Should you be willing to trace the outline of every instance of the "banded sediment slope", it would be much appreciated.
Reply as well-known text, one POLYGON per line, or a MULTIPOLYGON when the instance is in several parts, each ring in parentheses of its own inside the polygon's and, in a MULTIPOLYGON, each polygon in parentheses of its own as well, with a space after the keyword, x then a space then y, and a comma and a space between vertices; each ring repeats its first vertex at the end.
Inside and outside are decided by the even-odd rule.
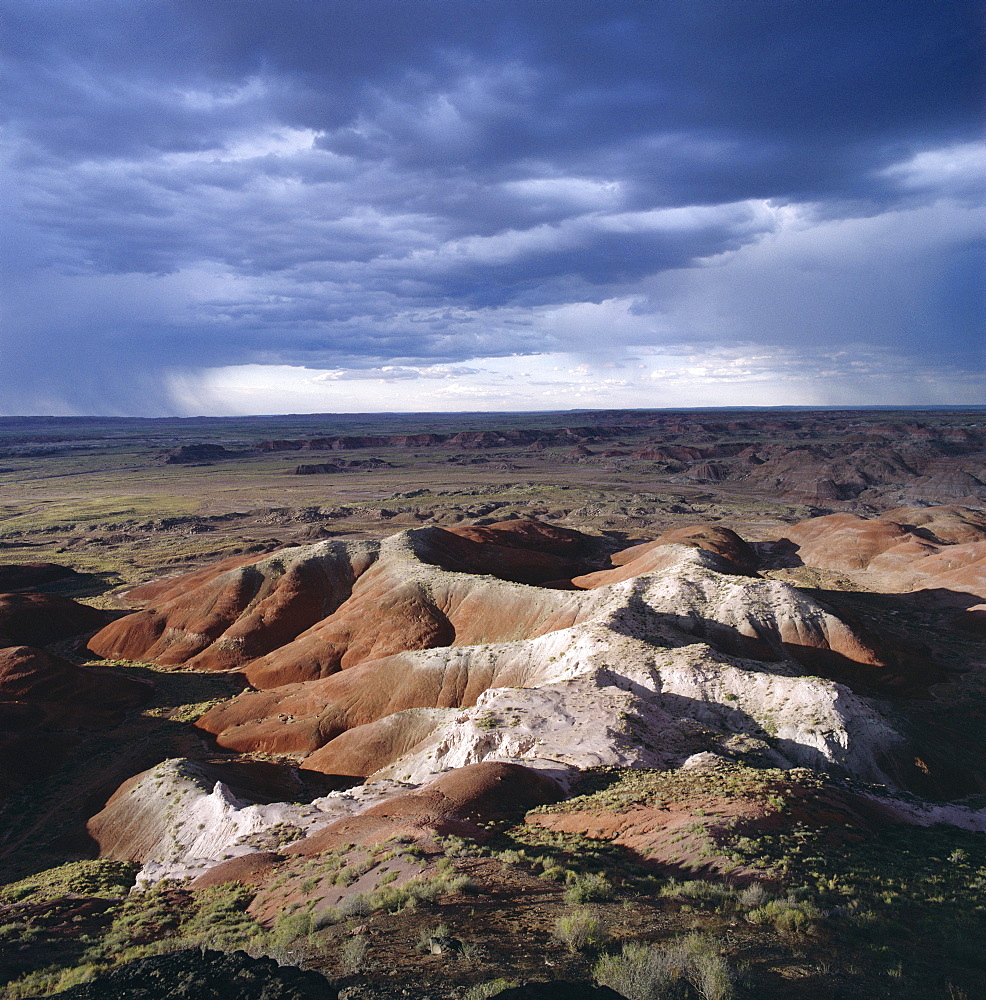
MULTIPOLYGON (((201 872, 264 847, 264 831, 289 825, 299 840, 359 820, 379 838, 407 828, 419 794, 441 799, 448 774, 478 765, 519 767, 497 781, 532 772, 563 796, 590 766, 677 769, 689 761, 731 762, 786 769, 802 767, 883 788, 874 795, 886 810, 914 822, 948 821, 978 829, 984 818, 969 808, 895 798, 897 791, 934 793, 936 777, 881 695, 925 696, 935 671, 798 588, 757 574, 758 559, 834 566, 848 573, 898 564, 902 545, 919 565, 901 590, 949 582, 974 608, 986 521, 961 507, 893 512, 876 521, 839 515, 793 526, 786 538, 752 547, 728 529, 712 526, 677 531, 615 553, 612 540, 523 518, 484 526, 414 528, 378 541, 324 541, 225 564, 130 592, 145 608, 103 627, 88 644, 100 657, 144 660, 203 671, 241 670, 251 689, 208 710, 196 724, 229 754, 276 754, 348 784, 305 804, 258 802, 199 764, 173 760, 130 780, 89 824, 107 856, 140 861, 148 878, 201 872)), ((464 818, 457 811, 427 808, 410 826, 421 831, 464 818)))

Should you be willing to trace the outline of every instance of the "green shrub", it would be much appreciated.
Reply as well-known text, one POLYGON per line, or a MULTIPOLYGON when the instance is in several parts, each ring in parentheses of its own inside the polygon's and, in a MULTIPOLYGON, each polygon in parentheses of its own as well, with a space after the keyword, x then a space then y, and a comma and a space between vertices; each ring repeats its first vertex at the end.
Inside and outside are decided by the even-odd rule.
POLYGON ((480 893, 480 887, 478 883, 468 875, 463 874, 444 878, 445 886, 442 894, 464 893, 462 894, 474 895, 480 893))
POLYGON ((741 908, 745 910, 750 910, 761 906, 768 900, 768 893, 762 884, 758 882, 754 882, 743 890, 738 895, 737 900, 741 908))
POLYGON ((255 894, 240 884, 231 883, 201 890, 194 894, 194 902, 198 911, 182 925, 182 936, 196 939, 201 944, 224 950, 236 949, 260 931, 259 925, 245 912, 255 894))
POLYGON ((588 911, 582 910, 563 915, 556 920, 552 936, 565 946, 573 954, 593 948, 597 948, 605 942, 608 936, 604 922, 596 915, 588 911))
POLYGON ((745 918, 750 924, 761 925, 772 924, 778 933, 789 935, 801 935, 813 933, 816 928, 817 922, 822 916, 821 911, 812 903, 798 900, 791 895, 784 899, 774 899, 749 911, 745 918))
POLYGON ((479 856, 485 853, 485 849, 480 847, 475 841, 467 840, 454 835, 450 835, 443 838, 435 838, 438 844, 446 857, 460 857, 479 856))
POLYGON ((368 947, 367 937, 361 933, 350 937, 341 944, 339 951, 340 964, 344 974, 353 974, 365 967, 366 954, 368 947))
POLYGON ((630 1000, 679 1000, 689 994, 689 985, 706 1000, 730 1000, 734 995, 730 970, 720 951, 719 943, 708 936, 693 934, 660 945, 626 944, 618 956, 604 956, 595 964, 594 973, 597 982, 610 987, 630 1000))
POLYGON ((300 938, 311 936, 315 930, 315 920, 312 914, 305 911, 284 911, 276 917, 271 934, 271 941, 275 947, 288 945, 300 938))
POLYGON ((481 946, 476 942, 462 942, 459 946, 457 954, 460 961, 471 962, 477 961, 483 956, 484 952, 481 946))
POLYGON ((566 881, 568 870, 556 862, 550 859, 544 859, 542 862, 543 869, 540 875, 541 878, 551 879, 555 881, 566 881))
POLYGON ((126 895, 134 884, 140 865, 134 863, 105 860, 71 862, 36 874, 0 889, 0 900, 7 902, 17 902, 27 900, 41 901, 69 894, 94 897, 120 897, 126 895))
POLYGON ((339 905, 338 911, 342 918, 360 918, 368 915, 374 911, 366 894, 357 894, 343 899, 339 905))
POLYGON ((441 923, 431 928, 422 928, 419 932, 417 951, 423 953, 428 953, 430 950, 432 938, 440 938, 449 936, 449 929, 446 924, 441 923))
POLYGON ((415 907, 420 903, 431 903, 440 896, 456 892, 473 892, 478 890, 471 877, 464 875, 452 876, 441 875, 429 878, 413 878, 399 886, 383 885, 373 892, 358 894, 344 899, 338 908, 345 917, 361 917, 380 910, 392 913, 415 907))
POLYGON ((685 899, 718 904, 734 899, 736 895, 735 890, 728 885, 701 880, 686 881, 679 883, 671 879, 668 884, 661 889, 659 895, 666 898, 685 899))
POLYGON ((595 901, 604 901, 612 898, 614 894, 614 889, 612 885, 602 874, 589 873, 574 876, 564 895, 565 901, 571 904, 578 904, 595 901))
POLYGON ((88 964, 66 970, 59 978, 57 984, 57 990, 60 992, 68 989, 74 986, 89 982, 96 976, 98 970, 93 966, 88 964))
POLYGON ((313 914, 313 926, 316 931, 341 922, 344 918, 339 908, 335 907, 328 907, 313 914))
POLYGON ((494 855, 498 860, 505 864, 515 865, 527 860, 521 853, 514 849, 506 849, 494 855))

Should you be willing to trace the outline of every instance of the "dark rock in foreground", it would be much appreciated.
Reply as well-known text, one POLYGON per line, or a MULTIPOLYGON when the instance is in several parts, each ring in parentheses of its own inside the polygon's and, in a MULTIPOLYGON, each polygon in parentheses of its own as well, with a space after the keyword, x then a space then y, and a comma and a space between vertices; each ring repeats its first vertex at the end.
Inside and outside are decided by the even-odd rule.
POLYGON ((605 986, 590 986, 585 984, 562 981, 535 983, 508 989, 495 996, 504 1000, 625 1000, 624 996, 605 986))
POLYGON ((54 995, 69 1000, 240 1000, 337 1000, 338 994, 320 974, 288 966, 282 967, 270 958, 251 958, 243 952, 228 953, 188 949, 169 954, 142 959, 128 963, 88 982, 54 995))

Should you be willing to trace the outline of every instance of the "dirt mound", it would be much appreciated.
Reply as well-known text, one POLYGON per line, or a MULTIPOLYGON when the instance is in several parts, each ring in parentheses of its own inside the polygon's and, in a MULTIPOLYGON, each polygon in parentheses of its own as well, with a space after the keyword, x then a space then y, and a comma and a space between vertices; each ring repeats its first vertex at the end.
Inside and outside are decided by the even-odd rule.
POLYGON ((955 505, 944 506, 899 508, 881 515, 880 519, 898 524, 920 537, 925 537, 938 544, 965 544, 986 540, 986 513, 955 505))
MULTIPOLYGON (((279 851, 283 840, 265 839, 278 823, 289 824, 294 838, 321 827, 341 843, 375 843, 399 833, 476 831, 484 800, 475 788, 458 793, 453 783, 477 764, 512 766, 569 784, 578 768, 619 761, 638 767, 675 767, 700 749, 731 754, 735 738, 779 767, 804 766, 911 788, 917 756, 870 697, 875 689, 911 694, 917 681, 838 611, 778 580, 756 577, 754 552, 740 536, 720 526, 683 528, 615 555, 608 570, 574 576, 575 590, 561 591, 498 579, 490 572, 541 558, 578 565, 609 542, 520 518, 450 530, 429 526, 401 532, 379 542, 328 541, 292 548, 240 565, 165 584, 148 608, 116 623, 92 641, 101 652, 137 636, 139 655, 206 669, 236 666, 256 688, 210 709, 196 723, 225 750, 295 755, 305 771, 373 781, 324 796, 307 811, 258 810, 230 779, 209 771, 172 777, 179 807, 167 813, 150 772, 118 792, 89 828, 106 853, 143 862, 151 878, 197 873, 237 852, 279 851)), ((894 547, 885 538, 951 552, 978 541, 946 545, 939 539, 977 530, 974 518, 954 509, 927 516, 908 509, 909 528, 888 520, 843 517, 827 524, 879 535, 861 561, 868 565, 894 547)))
POLYGON ((255 661, 249 673, 251 683, 263 687, 324 676, 338 669, 404 650, 521 636, 518 629, 496 624, 497 612, 488 608, 482 615, 476 602, 432 592, 415 569, 429 565, 475 577, 488 575, 524 583, 539 583, 585 571, 598 542, 590 536, 532 520, 520 520, 456 529, 426 528, 416 533, 411 546, 370 543, 324 543, 285 550, 267 557, 239 557, 187 576, 138 587, 128 597, 148 603, 145 609, 114 622, 91 640, 89 648, 102 657, 139 659, 206 670, 233 669, 255 661), (281 649, 300 637, 300 644, 286 652, 281 649))
MULTIPOLYGON (((311 754, 345 732, 408 709, 449 708, 472 705, 490 687, 537 687, 550 675, 558 655, 542 658, 532 640, 605 620, 609 641, 618 642, 623 627, 609 617, 619 608, 632 618, 631 633, 676 646, 702 641, 727 654, 774 662, 792 658, 809 666, 812 673, 848 677, 885 668, 878 651, 837 617, 781 584, 720 575, 705 564, 720 559, 711 553, 669 545, 656 547, 644 555, 648 565, 629 590, 625 583, 581 592, 549 591, 438 571, 435 575, 408 579, 410 567, 396 580, 397 566, 382 560, 360 580, 348 605, 293 642, 246 667, 247 677, 261 691, 249 692, 207 711, 196 725, 216 735, 221 746, 235 750, 311 754), (425 650, 404 649, 386 656, 388 642, 397 645, 433 626, 435 635, 425 650), (315 679, 281 683, 306 672, 315 679), (435 622, 448 630, 444 644, 435 622)), ((339 759, 329 749, 326 764, 310 759, 305 766, 361 768, 361 733, 339 743, 339 759)), ((391 740, 403 744, 396 731, 367 731, 366 763, 391 740)), ((620 567, 630 577, 638 577, 637 567, 620 567)))
POLYGON ((29 593, 0 593, 0 647, 20 645, 43 646, 55 641, 90 632, 105 625, 111 615, 106 612, 81 604, 69 599, 52 595, 29 593))
POLYGON ((603 787, 554 806, 549 805, 527 814, 527 824, 562 833, 573 833, 626 846, 644 860, 668 869, 697 874, 729 874, 732 879, 763 878, 765 873, 754 865, 742 867, 731 857, 734 838, 789 828, 798 823, 800 828, 826 831, 828 841, 834 845, 857 842, 897 820, 889 811, 872 800, 842 790, 808 770, 756 770, 732 764, 708 754, 699 754, 678 771, 600 772, 588 775, 584 783, 603 787))
MULTIPOLYGON (((591 609, 583 600, 554 591, 514 589, 489 579, 488 575, 544 579, 577 570, 598 543, 590 537, 533 520, 517 520, 451 530, 425 527, 379 544, 325 543, 289 550, 212 575, 207 571, 163 585, 149 608, 113 623, 90 641, 91 650, 105 657, 147 658, 164 665, 183 664, 196 670, 243 668, 252 686, 262 689, 325 678, 334 673, 407 651, 523 640, 577 624, 591 609)), ((597 589, 647 574, 673 570, 681 545, 708 552, 710 569, 737 574, 751 574, 756 560, 750 547, 735 533, 722 527, 696 527, 669 531, 654 541, 616 555, 613 569, 573 577, 572 590, 597 589)), ((764 646, 760 627, 726 648, 744 655, 780 657, 801 649, 831 649, 858 662, 875 663, 880 657, 850 636, 820 635, 792 623, 773 646, 764 646)), ((413 698, 395 708, 438 707, 438 703, 413 698)), ((295 749, 316 749, 305 741, 295 749)))
POLYGON ((286 854, 312 855, 349 843, 374 845, 401 834, 417 835, 434 833, 463 835, 480 840, 486 838, 483 823, 520 814, 536 806, 557 801, 563 797, 563 790, 551 778, 519 764, 502 762, 483 762, 457 769, 412 792, 394 797, 367 809, 356 816, 338 820, 285 850, 286 854))
POLYGON ((268 553, 260 555, 255 554, 234 556, 209 565, 192 573, 166 577, 140 585, 127 591, 125 596, 130 603, 158 606, 170 599, 211 581, 229 570, 255 563, 266 557, 268 553))
POLYGON ((366 777, 408 753, 429 737, 448 717, 448 711, 440 709, 412 709, 399 712, 344 732, 303 760, 302 766, 322 773, 366 777))
POLYGON ((195 948, 137 960, 96 977, 91 981, 56 994, 66 1000, 201 1000, 206 997, 216 1000, 336 1000, 338 994, 319 973, 303 970, 289 965, 281 966, 271 958, 252 958, 242 951, 229 954, 195 948))
POLYGON ((185 760, 166 761, 125 781, 86 825, 90 836, 99 844, 101 856, 120 861, 144 861, 182 854, 186 850, 193 856, 207 856, 213 850, 226 857, 227 846, 263 827, 287 823, 293 830, 300 819, 318 812, 306 804, 319 796, 350 787, 354 782, 271 762, 247 761, 192 762, 185 760))
MULTIPOLYGON (((534 590, 472 574, 432 571, 403 559, 383 559, 358 581, 349 600, 290 644, 250 663, 244 670, 251 684, 262 689, 319 677, 407 651, 518 640, 575 624, 580 618, 580 608, 568 597, 543 589, 534 590)), ((418 701, 403 707, 418 707, 418 701)))
MULTIPOLYGON (((216 735, 219 745, 232 750, 310 754, 345 732, 407 709, 456 707, 472 703, 493 682, 491 671, 470 671, 468 661, 423 665, 401 653, 355 666, 321 679, 277 686, 273 689, 247 693, 209 709, 196 723, 198 727, 216 735)), ((313 762, 306 758, 306 767, 312 767, 313 762)))
POLYGON ((723 463, 711 462, 703 462, 695 465, 690 468, 687 473, 688 477, 700 482, 721 482, 729 478, 730 474, 730 466, 723 463))
POLYGON ((884 519, 870 519, 851 513, 837 513, 816 518, 794 525, 785 536, 798 547, 798 555, 805 564, 818 568, 841 571, 865 570, 875 557, 904 542, 915 542, 913 554, 918 555, 933 548, 931 544, 917 539, 899 524, 884 519))
MULTIPOLYGON (((448 550, 484 549, 482 544, 436 528, 425 528, 381 543, 323 543, 289 550, 211 577, 204 571, 197 580, 169 582, 150 607, 119 620, 93 638, 89 647, 101 656, 151 659, 163 665, 182 663, 193 669, 227 669, 245 666, 250 683, 261 688, 319 678, 366 661, 408 650, 526 638, 540 630, 574 624, 574 612, 552 624, 552 618, 565 603, 549 592, 514 588, 474 574, 453 574, 432 567, 452 560, 448 550)), ((498 545, 493 555, 502 568, 504 553, 527 564, 532 557, 551 561, 550 574, 574 565, 550 554, 498 545)))
POLYGON ((328 542, 300 549, 291 549, 220 571, 204 570, 186 579, 166 582, 157 593, 145 587, 136 595, 150 601, 152 606, 114 622, 91 639, 89 649, 105 658, 147 659, 163 665, 185 664, 194 669, 217 670, 234 668, 281 646, 334 611, 349 597, 354 582, 376 558, 375 547, 357 544, 349 546, 328 542))

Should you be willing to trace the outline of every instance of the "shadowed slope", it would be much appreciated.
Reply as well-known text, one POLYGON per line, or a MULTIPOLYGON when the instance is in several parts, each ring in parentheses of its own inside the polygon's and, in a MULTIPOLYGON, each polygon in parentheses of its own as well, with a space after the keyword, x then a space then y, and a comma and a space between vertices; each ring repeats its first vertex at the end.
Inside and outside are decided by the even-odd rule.
POLYGON ((730 529, 713 526, 694 526, 675 529, 665 532, 654 541, 640 544, 616 553, 610 558, 614 568, 573 578, 571 584, 579 589, 594 589, 648 573, 660 571, 675 561, 675 555, 661 550, 666 546, 679 545, 699 549, 713 554, 719 560, 714 564, 722 573, 756 576, 757 559, 754 551, 743 539, 730 529))
POLYGON ((0 797, 58 768, 64 752, 79 738, 71 731, 102 729, 118 723, 124 714, 147 701, 152 695, 152 685, 113 671, 82 667, 29 645, 0 648, 0 797))
POLYGON ((29 593, 0 593, 0 647, 19 645, 39 646, 91 631, 104 625, 111 616, 107 612, 84 605, 67 598, 47 594, 29 593))

